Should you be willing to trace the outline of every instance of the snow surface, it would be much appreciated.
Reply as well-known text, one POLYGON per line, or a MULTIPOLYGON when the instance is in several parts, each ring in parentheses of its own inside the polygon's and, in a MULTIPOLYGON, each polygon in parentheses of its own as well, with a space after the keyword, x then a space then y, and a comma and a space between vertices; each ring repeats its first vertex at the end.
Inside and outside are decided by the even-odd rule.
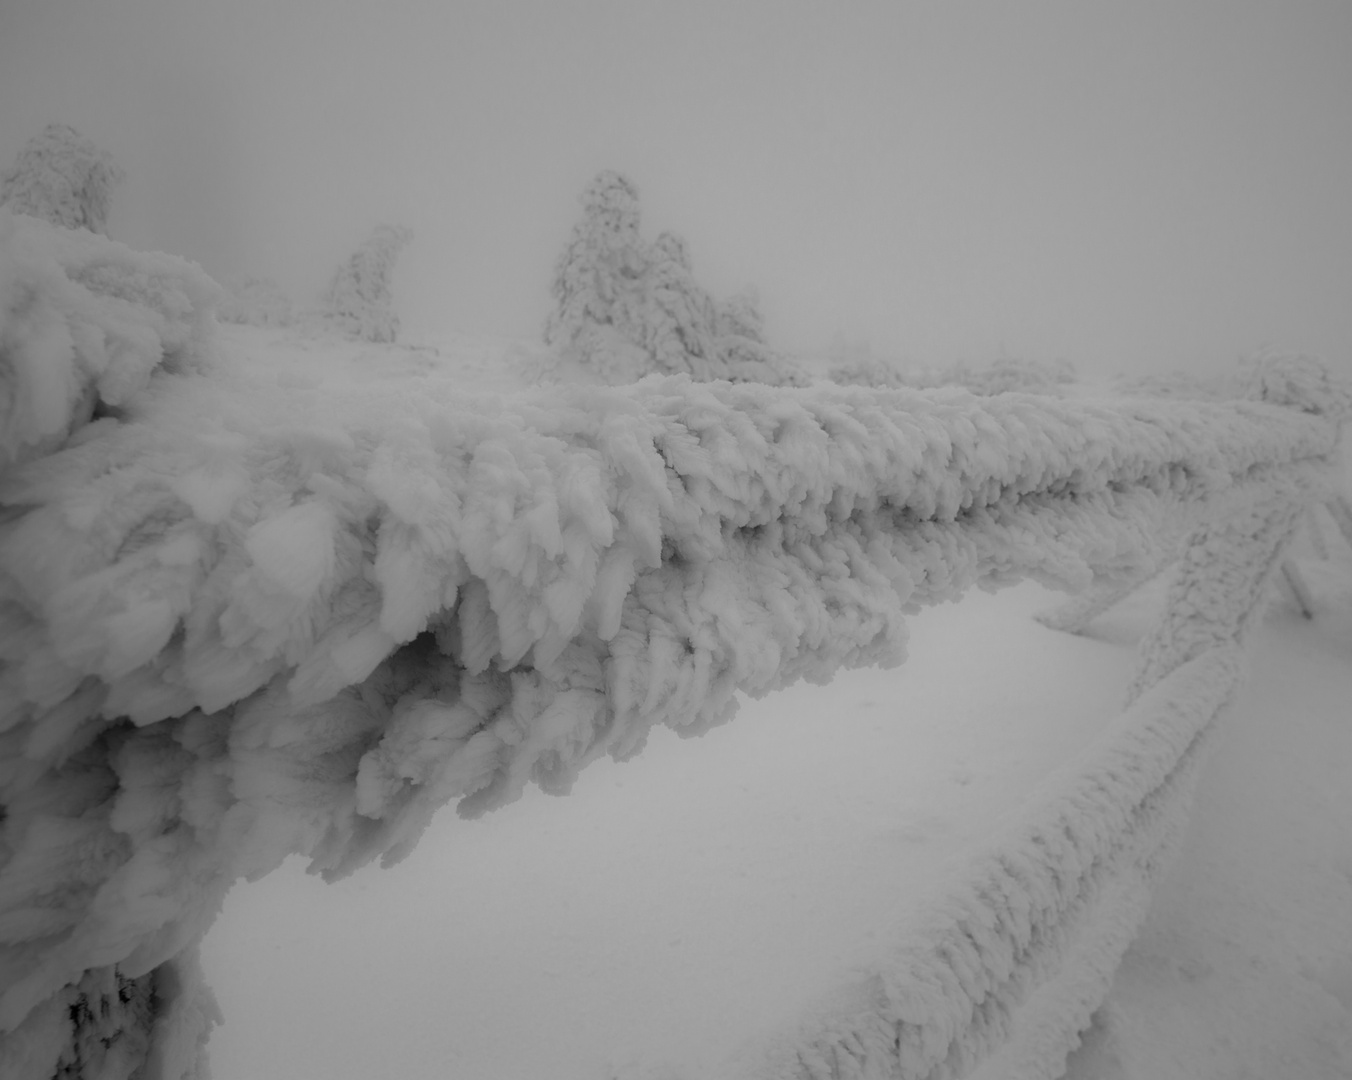
MULTIPOLYGON (((762 1023, 716 1007, 743 1049, 692 1032, 647 1060, 604 1065, 622 1073, 736 1067, 781 1076, 963 1075, 988 1053, 999 1076, 1040 1078, 1061 1065, 1139 924, 1163 855, 1180 837, 1202 744, 1239 671, 1235 644, 1300 501, 1326 496, 1336 411, 1322 369, 1301 360, 1278 364, 1259 401, 1220 404, 812 387, 801 391, 658 378, 627 388, 559 386, 503 396, 480 393, 439 349, 366 348, 239 326, 208 342, 213 291, 193 267, 83 239, 55 261, 10 228, 11 297, 39 297, 37 321, 13 302, 0 313, 20 364, 6 371, 11 402, 32 394, 55 365, 68 389, 35 433, 7 417, 12 446, 65 437, 65 449, 8 469, 0 493, 13 510, 0 526, 6 865, 0 868, 0 1024, 16 1030, 0 1049, 20 1077, 49 1072, 70 1021, 91 1053, 129 1049, 77 1016, 75 1004, 119 999, 130 1020, 153 982, 160 1003, 151 1071, 172 1080, 197 1072, 192 1055, 212 1016, 193 950, 236 877, 261 878, 297 852, 328 878, 406 857, 438 807, 454 799, 468 817, 512 804, 529 786, 566 793, 586 765, 633 756, 660 725, 696 735, 731 717, 739 690, 756 695, 906 654, 906 617, 970 588, 1031 577, 1066 589, 1144 575, 1177 553, 1179 536, 1204 515, 1218 523, 1182 552, 1183 575, 1143 654, 1128 711, 1096 710, 1108 721, 1082 754, 1002 812, 998 835, 957 853, 899 918, 906 928, 874 970, 846 948, 850 977, 830 990, 840 954, 777 978, 789 993, 838 995, 777 1001, 762 1023), (133 326, 127 385, 103 386, 107 331, 133 326), (152 374, 186 348, 197 370, 152 374), (809 1014, 796 1036, 771 1033, 801 1010, 809 1014), (671 1064, 694 1041, 705 1058, 671 1064)), ((655 986, 667 1012, 680 1012, 646 963, 624 1002, 655 986)), ((676 953, 681 970, 734 952, 717 943, 676 953)), ((853 894, 857 856, 823 873, 853 894)), ((497 364, 519 380, 524 356, 498 349, 497 364)), ((774 945, 813 934, 789 918, 774 945)))

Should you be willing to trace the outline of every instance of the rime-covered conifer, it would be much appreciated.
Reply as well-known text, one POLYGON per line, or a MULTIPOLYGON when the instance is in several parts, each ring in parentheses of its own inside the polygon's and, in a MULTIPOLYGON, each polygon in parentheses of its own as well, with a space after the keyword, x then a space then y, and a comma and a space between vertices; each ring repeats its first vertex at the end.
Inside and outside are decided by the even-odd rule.
POLYGON ((598 174, 583 194, 584 213, 557 265, 552 291, 557 306, 546 324, 545 341, 608 381, 629 381, 645 373, 687 373, 701 380, 725 379, 780 384, 805 381, 764 344, 754 303, 743 297, 721 307, 694 279, 687 245, 678 235, 666 231, 650 243, 641 237, 638 191, 632 182, 614 170, 598 174))
POLYGON ((71 127, 52 123, 25 144, 12 167, 0 179, 0 203, 15 212, 32 216, 63 227, 105 233, 111 190, 124 179, 124 174, 110 155, 71 127))
POLYGON ((551 291, 557 304, 546 325, 545 341, 566 350, 576 350, 597 335, 590 333, 593 327, 615 326, 629 321, 622 309, 633 304, 633 285, 643 274, 647 261, 639 229, 640 216, 637 187, 627 177, 610 169, 599 174, 582 194, 583 215, 574 228, 571 239, 557 263, 551 291))
POLYGON ((383 224, 376 227, 372 234, 337 271, 328 289, 326 319, 349 335, 373 342, 394 342, 399 328, 399 319, 393 308, 389 280, 397 255, 412 239, 412 231, 404 226, 383 224))

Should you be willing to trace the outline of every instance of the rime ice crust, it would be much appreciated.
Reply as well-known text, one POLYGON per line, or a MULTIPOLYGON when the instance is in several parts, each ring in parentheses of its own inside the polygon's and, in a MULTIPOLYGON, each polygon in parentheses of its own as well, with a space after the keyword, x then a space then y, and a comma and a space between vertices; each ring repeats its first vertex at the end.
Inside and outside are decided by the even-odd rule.
MULTIPOLYGON (((162 1076, 186 1076, 213 1013, 187 959, 235 878, 263 876, 294 852, 330 877, 407 852, 436 808, 452 800, 471 815, 505 804, 532 782, 561 793, 592 759, 637 753, 654 723, 693 734, 730 717, 736 689, 756 694, 847 666, 902 660, 907 611, 1024 576, 1069 589, 1139 577, 1175 551, 1185 527, 1210 515, 1243 513, 1276 488, 1303 498, 1318 488, 1337 430, 1320 410, 1252 402, 1077 400, 820 386, 798 390, 655 377, 628 388, 573 388, 467 400, 452 381, 430 376, 391 383, 248 382, 223 358, 206 373, 149 378, 167 359, 194 355, 209 328, 210 282, 179 260, 134 254, 107 241, 9 224, 4 269, 36 306, 5 305, 0 340, 16 342, 15 399, 57 369, 71 373, 37 426, 4 429, 16 448, 63 449, 10 467, 0 477, 0 702, 0 789, 6 805, 0 873, 0 1030, 0 1064, 37 1075, 63 1044, 60 1000, 94 968, 155 982, 168 1028, 154 1039, 162 1076), (125 409, 123 417, 75 431, 80 386, 125 409), (103 365, 97 349, 45 345, 63 326, 72 341, 131 341, 103 365)), ((935 1016, 968 1007, 941 995, 935 1016)), ((971 1045, 994 1048, 995 1021, 971 1045)), ((977 966, 1000 953, 996 934, 977 966)))

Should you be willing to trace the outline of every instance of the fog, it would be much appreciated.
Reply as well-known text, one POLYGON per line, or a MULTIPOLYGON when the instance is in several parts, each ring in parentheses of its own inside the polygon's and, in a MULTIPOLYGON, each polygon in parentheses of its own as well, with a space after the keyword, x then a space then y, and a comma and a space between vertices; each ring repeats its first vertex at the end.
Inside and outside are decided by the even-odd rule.
POLYGON ((1086 371, 1211 366, 1266 345, 1319 353, 1344 366, 1352 352, 1352 8, 1345 0, 1087 3, 553 0, 386 0, 380 4, 307 0, 0 0, 0 166, 48 122, 69 123, 112 153, 129 175, 114 197, 109 233, 133 246, 188 255, 220 279, 244 272, 275 277, 302 304, 317 297, 334 265, 379 221, 404 222, 416 232, 393 281, 406 339, 444 332, 537 336, 548 309, 550 271, 577 214, 579 191, 601 167, 625 171, 641 189, 646 232, 672 228, 688 239, 697 277, 716 294, 757 285, 772 345, 818 349, 837 339, 915 361, 1069 357, 1086 371))

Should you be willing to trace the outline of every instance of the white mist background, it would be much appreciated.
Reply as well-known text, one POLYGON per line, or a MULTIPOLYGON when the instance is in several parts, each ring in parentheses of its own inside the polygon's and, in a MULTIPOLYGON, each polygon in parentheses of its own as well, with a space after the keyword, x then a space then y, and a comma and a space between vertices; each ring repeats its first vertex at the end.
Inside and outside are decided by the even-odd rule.
POLYGON ((773 345, 817 350, 838 339, 918 362, 1067 357, 1089 372, 1214 367, 1264 346, 1319 353, 1346 366, 1352 343, 1352 6, 1343 0, 1146 0, 1126 5, 1054 3, 563 0, 387 0, 378 4, 319 0, 4 0, 0 5, 0 166, 48 122, 70 123, 112 153, 129 175, 114 199, 109 232, 135 247, 185 254, 219 278, 245 273, 274 277, 302 304, 317 297, 332 269, 378 221, 402 221, 416 230, 393 281, 407 339, 448 332, 535 337, 548 310, 551 269, 578 212, 577 195, 599 168, 619 168, 639 183, 648 233, 671 227, 689 240, 697 276, 716 294, 758 285, 773 345))

